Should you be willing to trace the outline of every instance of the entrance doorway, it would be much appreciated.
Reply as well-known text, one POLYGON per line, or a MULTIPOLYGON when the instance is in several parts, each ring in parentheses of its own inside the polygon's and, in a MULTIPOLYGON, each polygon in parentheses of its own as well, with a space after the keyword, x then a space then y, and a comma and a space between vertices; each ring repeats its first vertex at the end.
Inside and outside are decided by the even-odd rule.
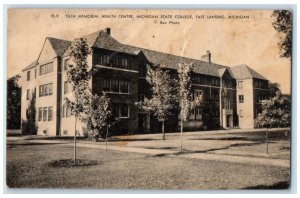
POLYGON ((231 118, 232 120, 232 115, 226 115, 226 127, 228 128, 232 127, 232 121, 231 118))

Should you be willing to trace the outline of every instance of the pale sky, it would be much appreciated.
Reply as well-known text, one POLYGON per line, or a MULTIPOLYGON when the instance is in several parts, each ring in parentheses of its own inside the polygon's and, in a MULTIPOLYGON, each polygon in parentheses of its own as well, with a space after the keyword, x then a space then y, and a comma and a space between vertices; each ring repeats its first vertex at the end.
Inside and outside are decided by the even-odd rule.
POLYGON ((92 9, 88 10, 70 9, 51 10, 47 9, 22 9, 16 10, 10 9, 8 16, 7 76, 10 77, 21 72, 22 69, 38 57, 45 39, 47 36, 69 40, 109 27, 111 28, 111 35, 121 43, 127 44, 196 59, 200 59, 201 55, 205 54, 208 49, 212 54, 212 62, 230 67, 242 64, 246 64, 264 76, 272 82, 278 82, 281 86, 283 93, 290 93, 291 71, 290 60, 288 59, 279 57, 279 48, 277 45, 281 36, 273 29, 272 24, 271 11, 264 10, 260 11, 214 10, 172 10, 110 10, 92 9), (172 15, 172 19, 137 19, 137 15, 151 15, 172 15), (232 15, 238 15, 249 16, 249 19, 227 19, 232 15), (94 14, 100 18, 77 18, 82 14, 94 14), (175 19, 176 15, 192 15, 193 19, 175 19), (116 15, 117 18, 102 18, 103 14, 108 15, 116 15), (222 17, 217 19, 208 18, 208 16, 217 15, 222 17), (59 14, 58 18, 51 18, 51 14, 59 14), (65 14, 77 16, 75 18, 67 18, 65 14), (121 17, 128 17, 123 15, 133 15, 134 18, 118 18, 121 17), (169 21, 178 22, 181 24, 169 24, 169 21), (196 18, 196 16, 204 15, 204 18, 196 18), (166 24, 160 24, 160 20, 168 23, 166 24))

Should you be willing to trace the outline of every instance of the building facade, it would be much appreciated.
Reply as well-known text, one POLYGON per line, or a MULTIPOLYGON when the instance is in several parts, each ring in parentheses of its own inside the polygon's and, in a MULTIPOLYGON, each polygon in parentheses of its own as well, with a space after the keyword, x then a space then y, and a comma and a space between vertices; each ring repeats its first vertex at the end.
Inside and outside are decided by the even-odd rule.
MULTIPOLYGON (((268 96, 268 80, 246 65, 230 67, 212 63, 209 51, 198 60, 178 56, 123 44, 114 39, 111 35, 111 28, 105 29, 85 36, 89 45, 92 49, 92 53, 88 58, 88 66, 95 71, 90 82, 91 93, 101 95, 105 92, 111 100, 113 114, 120 120, 114 128, 117 133, 134 133, 159 132, 161 127, 158 121, 149 112, 145 112, 137 108, 135 103, 151 96, 151 88, 146 80, 147 64, 159 64, 165 69, 170 70, 172 75, 176 76, 176 69, 179 63, 194 64, 194 71, 192 75, 192 89, 194 98, 202 94, 204 101, 202 106, 192 111, 188 121, 183 128, 187 130, 205 130, 229 128, 254 128, 254 120, 260 111, 260 101, 268 96)), ((30 102, 34 100, 36 112, 36 121, 39 135, 60 136, 74 135, 75 120, 65 103, 65 97, 71 98, 73 94, 67 81, 66 68, 70 61, 68 51, 71 41, 47 37, 39 55, 35 61, 22 70, 22 106, 21 115, 23 120, 27 119, 30 102)), ((175 108, 166 123, 166 131, 177 131, 180 127, 180 118, 175 108)), ((79 123, 78 132, 82 135, 86 130, 84 123, 79 123)))

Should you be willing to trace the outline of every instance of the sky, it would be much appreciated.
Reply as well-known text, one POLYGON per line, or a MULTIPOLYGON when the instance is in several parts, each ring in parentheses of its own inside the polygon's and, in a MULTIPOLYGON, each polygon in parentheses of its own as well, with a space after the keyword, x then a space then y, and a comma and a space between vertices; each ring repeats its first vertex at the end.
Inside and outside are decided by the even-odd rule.
POLYGON ((86 9, 10 9, 8 13, 7 42, 7 77, 20 74, 21 70, 37 58, 41 50, 46 37, 54 37, 69 40, 110 27, 112 36, 117 40, 122 43, 191 58, 198 59, 209 49, 212 55, 212 62, 230 67, 242 64, 246 64, 261 74, 272 82, 280 83, 283 93, 290 94, 291 70, 290 60, 279 56, 279 50, 278 43, 282 35, 275 31, 272 25, 272 10, 152 10, 86 9), (230 19, 229 16, 239 16, 240 18, 230 19), (168 17, 164 19, 162 15, 168 17))

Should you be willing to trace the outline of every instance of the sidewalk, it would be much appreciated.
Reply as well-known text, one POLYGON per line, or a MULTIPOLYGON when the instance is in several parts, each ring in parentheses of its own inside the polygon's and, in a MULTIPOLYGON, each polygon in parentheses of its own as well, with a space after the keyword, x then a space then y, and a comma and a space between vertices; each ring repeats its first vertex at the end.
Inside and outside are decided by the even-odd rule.
MULTIPOLYGON (((127 152, 132 152, 152 155, 156 156, 160 156, 165 155, 172 157, 177 157, 190 158, 206 160, 223 161, 237 163, 242 163, 255 164, 273 166, 290 167, 290 161, 288 160, 277 159, 273 159, 257 157, 246 157, 242 156, 224 155, 220 154, 200 153, 184 153, 178 154, 178 151, 174 151, 162 149, 149 149, 132 147, 120 146, 112 146, 108 145, 107 149, 110 150, 120 151, 127 152)), ((105 149, 105 144, 94 144, 82 143, 78 143, 77 146, 79 147, 92 148, 96 148, 105 149)), ((68 146, 72 146, 74 145, 68 144, 68 146)))

